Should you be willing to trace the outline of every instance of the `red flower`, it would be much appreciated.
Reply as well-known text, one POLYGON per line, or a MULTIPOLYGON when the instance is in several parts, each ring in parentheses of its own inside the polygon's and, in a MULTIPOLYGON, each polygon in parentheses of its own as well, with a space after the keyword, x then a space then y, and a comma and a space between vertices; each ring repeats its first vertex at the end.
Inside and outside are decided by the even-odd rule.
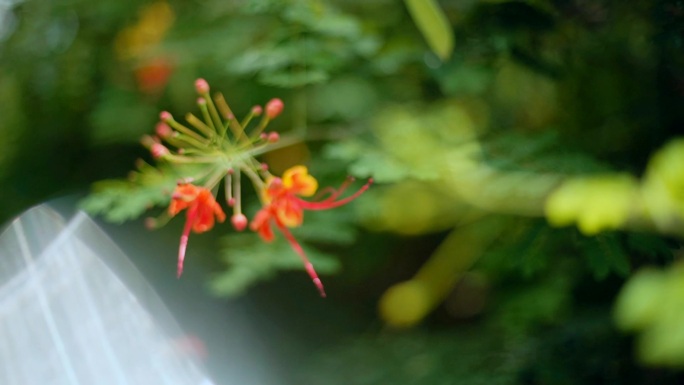
POLYGON ((167 59, 163 58, 156 58, 140 66, 135 69, 135 75, 139 90, 144 93, 152 95, 160 93, 166 85, 173 71, 173 67, 167 59))
POLYGON ((327 198, 317 201, 309 201, 299 198, 313 196, 318 188, 318 182, 313 176, 309 175, 306 166, 295 166, 285 171, 282 178, 273 178, 268 181, 263 193, 262 199, 265 203, 261 210, 256 214, 250 225, 250 229, 257 232, 267 243, 275 239, 271 224, 275 225, 286 238, 294 250, 302 259, 306 269, 322 296, 326 296, 322 283, 313 266, 306 256, 301 246, 296 240, 288 228, 300 226, 303 222, 304 210, 324 210, 339 207, 355 199, 368 189, 373 180, 370 180, 353 195, 337 200, 353 179, 349 179, 336 190, 327 187, 325 192, 329 194, 327 198))
POLYGON ((186 221, 184 229, 180 239, 178 262, 177 276, 180 277, 183 270, 183 266, 190 230, 199 233, 205 232, 211 229, 215 222, 214 215, 219 222, 225 221, 225 214, 217 202, 212 194, 208 189, 190 184, 183 183, 177 186, 172 196, 172 200, 168 210, 169 214, 173 216, 186 209, 186 221))

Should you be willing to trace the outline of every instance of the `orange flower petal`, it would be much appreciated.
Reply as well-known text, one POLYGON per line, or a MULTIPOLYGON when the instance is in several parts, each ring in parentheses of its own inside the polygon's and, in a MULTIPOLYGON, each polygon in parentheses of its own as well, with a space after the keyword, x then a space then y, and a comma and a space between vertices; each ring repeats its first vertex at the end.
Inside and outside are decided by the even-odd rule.
POLYGON ((308 174, 308 169, 304 166, 298 165, 300 166, 295 166, 285 171, 282 178, 285 189, 294 194, 306 197, 314 195, 318 187, 318 182, 314 177, 308 174))

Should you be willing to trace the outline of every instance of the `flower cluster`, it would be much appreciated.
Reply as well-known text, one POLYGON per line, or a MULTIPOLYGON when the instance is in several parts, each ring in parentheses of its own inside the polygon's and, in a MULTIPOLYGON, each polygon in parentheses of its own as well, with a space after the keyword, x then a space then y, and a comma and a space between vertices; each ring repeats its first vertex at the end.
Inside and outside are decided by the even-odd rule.
POLYGON ((302 198, 314 196, 318 189, 318 182, 303 165, 289 168, 280 178, 271 174, 267 165, 258 161, 258 156, 277 147, 280 140, 279 133, 264 131, 268 124, 282 112, 284 105, 280 99, 271 99, 264 108, 255 105, 243 120, 238 121, 222 95, 218 94, 212 99, 209 94, 210 89, 206 80, 198 79, 194 85, 200 96, 197 102, 202 114, 202 120, 191 113, 184 116, 189 126, 179 123, 169 112, 162 112, 156 128, 156 135, 143 137, 142 142, 150 151, 154 159, 174 165, 195 165, 197 171, 180 181, 171 196, 171 201, 166 216, 170 218, 185 210, 186 220, 179 246, 177 275, 181 276, 190 232, 201 233, 212 229, 216 221, 223 222, 227 217, 215 196, 222 184, 226 205, 232 210, 231 223, 236 230, 241 231, 248 227, 259 234, 263 240, 269 242, 274 239, 273 227, 280 231, 303 261, 305 268, 322 296, 326 296, 321 281, 302 248, 288 229, 302 225, 305 210, 322 210, 335 208, 352 201, 368 189, 372 180, 346 198, 340 197, 354 179, 348 178, 338 189, 326 188, 310 201, 302 198), (243 174, 251 182, 263 206, 250 222, 242 211, 241 194, 241 182, 243 174), (249 134, 246 130, 254 119, 261 117, 249 134))

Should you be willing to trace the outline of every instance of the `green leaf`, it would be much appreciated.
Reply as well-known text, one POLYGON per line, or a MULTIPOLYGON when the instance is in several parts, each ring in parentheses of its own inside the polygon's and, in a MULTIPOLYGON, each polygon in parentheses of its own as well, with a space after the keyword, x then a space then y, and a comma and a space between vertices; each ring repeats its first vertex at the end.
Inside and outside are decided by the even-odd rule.
POLYGON ((537 220, 522 219, 514 222, 506 233, 492 250, 489 250, 481 260, 481 266, 495 273, 500 271, 504 274, 509 271, 518 271, 526 278, 545 274, 550 267, 550 262, 555 254, 553 249, 555 239, 554 234, 543 221, 537 220))
POLYGON ((106 180, 98 182, 93 185, 93 191, 90 195, 80 202, 80 207, 87 212, 94 215, 103 215, 107 221, 118 223, 138 218, 146 211, 156 206, 166 206, 170 200, 170 196, 179 178, 196 175, 196 169, 192 167, 173 168, 165 167, 159 169, 141 161, 138 171, 132 173, 130 179, 106 180))
POLYGON ((435 0, 405 0, 406 5, 414 21, 426 40, 432 50, 442 61, 446 61, 451 55, 453 50, 453 33, 447 18, 435 0))
POLYGON ((563 314, 570 306, 573 278, 567 273, 567 265, 557 264, 554 269, 548 272, 542 280, 532 281, 518 287, 508 287, 502 292, 493 317, 492 321, 497 324, 511 336, 518 336, 535 331, 540 325, 557 323, 563 319, 563 314))
POLYGON ((329 78, 329 74, 327 72, 320 70, 301 70, 294 71, 283 69, 285 70, 272 71, 265 71, 260 74, 259 79, 260 82, 266 85, 275 86, 286 88, 295 88, 310 84, 315 84, 324 82, 329 78))
POLYGON ((603 279, 611 273, 615 273, 621 276, 626 276, 630 273, 631 269, 629 258, 618 237, 614 232, 609 234, 604 234, 591 238, 587 238, 580 246, 591 271, 596 279, 603 279))
POLYGON ((94 144, 133 142, 139 140, 140 136, 154 126, 156 115, 156 108, 147 104, 135 93, 128 91, 116 89, 105 89, 100 97, 100 101, 89 117, 92 126, 91 137, 94 144))
MULTIPOLYGON (((264 242, 255 234, 232 234, 223 238, 224 246, 222 253, 223 259, 230 266, 227 270, 214 277, 209 284, 210 291, 219 296, 236 296, 241 294, 249 287, 260 281, 273 278, 281 270, 304 270, 304 266, 300 258, 292 249, 287 241, 280 237, 271 243, 264 242)), ((319 275, 334 273, 339 269, 340 265, 338 260, 333 256, 302 244, 303 248, 319 275)), ((305 273, 301 279, 308 279, 305 273)))
POLYGON ((624 285, 616 301, 615 308, 615 319, 617 324, 620 329, 628 331, 634 331, 643 329, 647 327, 657 320, 660 315, 661 307, 660 301, 663 297, 667 289, 667 276, 663 271, 646 268, 639 271, 624 285))
POLYGON ((406 179, 409 173, 408 167, 389 155, 380 150, 375 149, 359 141, 350 140, 331 144, 326 149, 326 156, 332 159, 336 159, 351 162, 350 169, 350 173, 355 176, 364 178, 372 176, 376 182, 381 183, 397 182, 406 179))
POLYGON ((339 208, 335 210, 307 212, 304 225, 297 229, 296 236, 303 241, 322 244, 349 245, 355 241, 357 236, 357 228, 353 225, 354 217, 353 210, 346 208, 339 208))

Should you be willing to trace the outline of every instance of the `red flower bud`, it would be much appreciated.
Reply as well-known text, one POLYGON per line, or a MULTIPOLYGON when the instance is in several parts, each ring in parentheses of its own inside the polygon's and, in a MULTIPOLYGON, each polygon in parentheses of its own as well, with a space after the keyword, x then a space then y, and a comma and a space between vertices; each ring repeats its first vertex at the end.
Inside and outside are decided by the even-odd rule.
POLYGON ((263 109, 261 106, 257 105, 255 106, 253 106, 251 111, 254 116, 259 116, 263 113, 263 109))
POLYGON ((158 122, 155 128, 156 135, 157 134, 160 138, 165 139, 170 137, 173 135, 173 131, 170 127, 169 125, 164 122, 158 122))
POLYGON ((245 215, 240 213, 241 214, 236 214, 232 216, 231 221, 233 225, 234 228, 238 231, 242 231, 247 227, 248 221, 245 215))
POLYGON ((162 111, 160 114, 160 119, 164 122, 174 121, 172 114, 167 111, 162 111))
POLYGON ((169 154, 171 152, 165 146, 159 143, 153 143, 150 149, 152 156, 156 159, 157 159, 169 154))
POLYGON ((266 115, 269 119, 273 119, 279 115, 282 111, 284 107, 284 105, 281 99, 275 98, 276 99, 272 99, 267 103, 266 108, 266 115))
POLYGON ((206 80, 202 78, 200 78, 195 81, 195 87, 198 93, 201 94, 206 94, 209 92, 210 88, 206 80))
POLYGON ((267 141, 273 143, 278 141, 279 139, 279 134, 276 132, 270 132, 267 137, 267 141))

